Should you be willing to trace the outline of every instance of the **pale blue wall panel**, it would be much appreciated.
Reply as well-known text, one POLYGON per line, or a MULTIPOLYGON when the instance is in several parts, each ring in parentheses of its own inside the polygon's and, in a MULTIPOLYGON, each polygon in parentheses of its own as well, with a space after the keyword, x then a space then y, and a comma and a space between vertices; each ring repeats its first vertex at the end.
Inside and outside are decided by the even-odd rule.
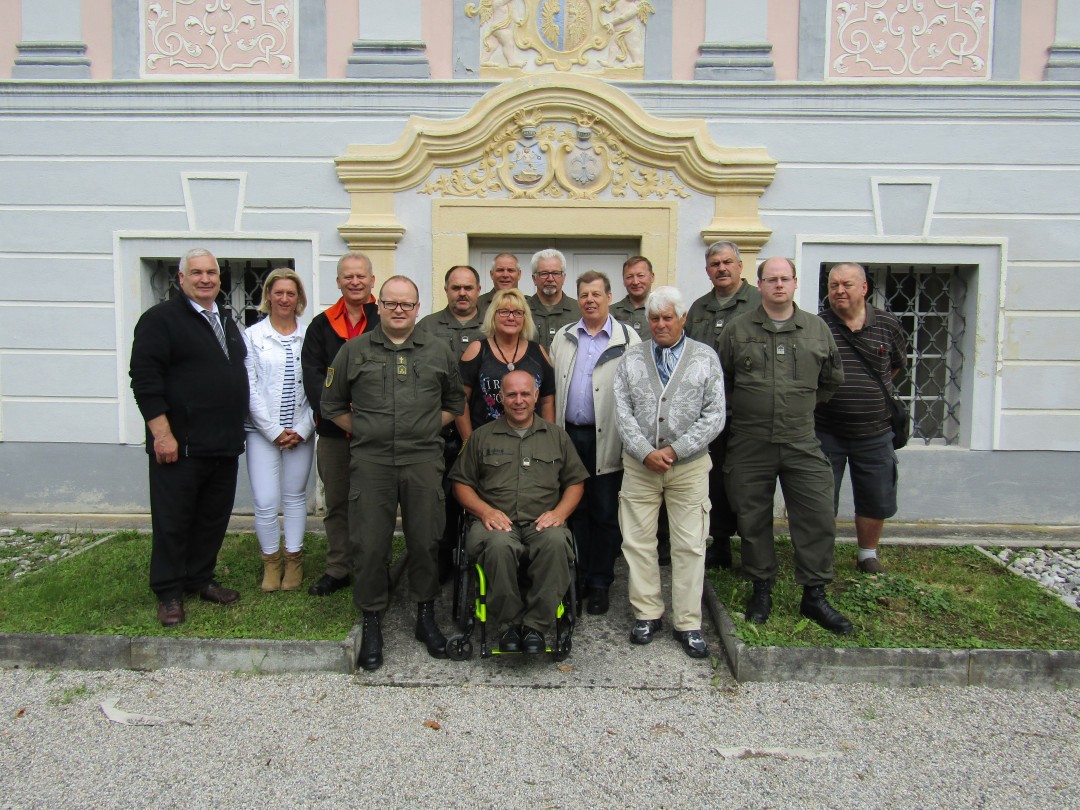
POLYGON ((1003 409, 1028 409, 1047 410, 1051 409, 1080 410, 1080 364, 1062 364, 1027 366, 1006 364, 1002 371, 1000 404, 1003 409))
MULTIPOLYGON (((118 442, 118 404, 107 403, 68 401, 30 401, 6 399, 2 404, 3 435, 5 441, 24 442, 59 442, 85 444, 106 444, 118 442)), ((58 481, 69 476, 62 471, 56 471, 58 481)), ((78 456, 72 456, 67 463, 78 464, 78 456)), ((108 470, 99 470, 98 475, 108 478, 108 470)))
MULTIPOLYGON (((999 448, 1003 450, 1031 450, 1080 451, 1080 413, 1041 414, 1030 414, 1012 412, 1003 414, 1001 418, 999 448)), ((1068 476, 1075 486, 1075 471, 1068 476)), ((1043 481, 1046 473, 1042 473, 1034 480, 1043 481)), ((1025 483, 1030 486, 1031 480, 1025 483)))
POLYGON ((1072 264, 1068 266, 1050 267, 1008 267, 1005 299, 1005 309, 1010 310, 1080 310, 1080 264, 1072 264))
POLYGON ((1006 312, 1002 353, 1003 360, 1080 360, 1080 314, 1060 316, 1042 316, 1028 315, 1010 316, 1006 312))
POLYGON ((110 303, 114 298, 113 259, 110 253, 97 256, 68 256, 60 255, 49 257, 10 255, 0 256, 0 301, 97 302, 110 303))
POLYGON ((113 307, 82 308, 77 306, 61 307, 42 305, 11 306, 0 303, 0 348, 29 349, 63 349, 114 350, 116 341, 115 330, 115 312, 113 307))
POLYGON ((114 210, 102 209, 78 211, 59 209, 22 209, 4 212, 4 251, 9 252, 111 252, 113 248, 113 232, 118 231, 136 230, 147 231, 186 231, 189 224, 184 210, 114 210))
POLYGON ((118 369, 115 355, 92 355, 35 353, 31 354, 7 354, 0 357, 0 395, 31 397, 116 397, 118 393, 118 369))

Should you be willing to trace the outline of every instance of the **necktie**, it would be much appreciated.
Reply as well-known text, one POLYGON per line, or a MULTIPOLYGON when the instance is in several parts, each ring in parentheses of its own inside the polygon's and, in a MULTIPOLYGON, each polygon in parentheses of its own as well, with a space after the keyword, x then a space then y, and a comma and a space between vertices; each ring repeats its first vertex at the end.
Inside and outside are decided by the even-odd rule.
POLYGON ((203 309, 202 313, 209 322, 219 343, 227 358, 229 357, 228 349, 225 334, 219 318, 211 311, 203 309))

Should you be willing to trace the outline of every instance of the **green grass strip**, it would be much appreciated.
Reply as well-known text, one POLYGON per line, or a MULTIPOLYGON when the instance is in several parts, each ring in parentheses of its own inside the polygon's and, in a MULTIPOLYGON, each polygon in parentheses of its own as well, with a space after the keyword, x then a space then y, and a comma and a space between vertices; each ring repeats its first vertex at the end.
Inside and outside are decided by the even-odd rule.
POLYGON ((217 579, 242 593, 240 602, 224 607, 203 602, 193 594, 185 600, 188 621, 176 628, 164 628, 157 622, 155 597, 147 585, 151 542, 149 535, 126 531, 83 553, 52 563, 18 578, 0 581, 0 632, 265 639, 334 640, 345 638, 357 616, 348 587, 324 598, 308 596, 306 588, 325 571, 326 537, 310 534, 305 539, 304 585, 300 591, 264 594, 260 589, 262 566, 258 544, 253 534, 227 534, 218 559, 217 579))
POLYGON ((733 618, 740 638, 752 646, 992 649, 1080 649, 1080 615, 1033 582, 1010 572, 971 547, 885 546, 879 554, 887 573, 867 576, 854 570, 855 546, 838 544, 835 557, 836 579, 826 590, 831 603, 853 621, 857 632, 849 637, 834 636, 798 614, 802 590, 794 581, 793 548, 785 536, 775 543, 781 570, 773 591, 774 608, 768 622, 758 627, 742 619, 751 588, 738 570, 708 572, 719 598, 733 618))

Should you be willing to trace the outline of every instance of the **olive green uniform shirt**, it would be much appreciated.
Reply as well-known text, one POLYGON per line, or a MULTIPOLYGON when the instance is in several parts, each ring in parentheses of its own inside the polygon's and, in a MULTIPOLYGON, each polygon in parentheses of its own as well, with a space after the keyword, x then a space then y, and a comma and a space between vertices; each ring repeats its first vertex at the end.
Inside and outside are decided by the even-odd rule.
POLYGON ((757 308, 730 321, 721 333, 718 352, 723 372, 731 415, 729 421, 731 436, 740 435, 774 443, 786 443, 815 438, 814 410, 817 404, 828 400, 844 381, 842 360, 828 325, 818 316, 801 310, 796 306, 792 317, 778 328, 762 307, 757 308))
POLYGON ((744 279, 742 284, 731 300, 722 306, 718 303, 715 292, 711 290, 692 304, 689 310, 685 330, 692 339, 707 344, 719 353, 719 338, 724 327, 736 316, 751 311, 760 305, 761 299, 759 290, 744 279))
POLYGON ((464 412, 465 400, 457 359, 446 344, 421 330, 415 330, 399 347, 379 328, 346 342, 327 371, 326 387, 321 400, 322 415, 328 419, 352 412, 351 446, 354 459, 389 465, 406 465, 439 460, 443 454, 441 412, 446 411, 458 416, 464 412))
POLYGON ((539 299, 537 295, 528 296, 526 299, 531 311, 538 333, 538 342, 547 350, 550 346, 553 338, 558 329, 565 325, 577 322, 581 317, 580 309, 576 299, 571 298, 564 293, 559 302, 549 309, 539 299))
POLYGON ((514 523, 534 522, 540 515, 556 507, 565 488, 589 478, 588 473, 565 430, 537 416, 522 438, 502 418, 482 426, 474 432, 463 448, 450 474, 450 479, 470 486, 486 504, 501 511, 514 523))
POLYGON ((628 296, 610 306, 610 316, 634 329, 642 340, 648 340, 651 334, 649 327, 645 304, 636 308, 628 296))
POLYGON ((458 359, 472 342, 483 339, 482 326, 483 322, 482 313, 478 310, 476 315, 468 321, 461 322, 453 315, 448 307, 438 312, 430 314, 418 322, 418 329, 423 329, 430 335, 436 338, 444 340, 458 359))

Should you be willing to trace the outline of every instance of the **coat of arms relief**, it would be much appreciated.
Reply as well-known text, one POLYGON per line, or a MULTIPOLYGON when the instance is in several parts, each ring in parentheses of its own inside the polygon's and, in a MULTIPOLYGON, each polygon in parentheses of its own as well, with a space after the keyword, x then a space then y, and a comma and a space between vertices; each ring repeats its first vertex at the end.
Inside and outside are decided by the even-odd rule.
POLYGON ((480 68, 487 73, 517 74, 549 70, 560 71, 582 70, 589 72, 616 73, 633 77, 641 76, 644 64, 646 23, 655 10, 648 0, 480 0, 465 6, 466 16, 479 17, 481 44, 480 68))
POLYGON ((612 198, 628 197, 663 199, 674 197, 686 198, 690 195, 672 172, 641 164, 633 160, 614 131, 590 114, 582 113, 569 120, 547 120, 541 110, 533 108, 517 110, 509 124, 495 135, 485 147, 481 158, 472 165, 453 169, 431 180, 420 189, 420 193, 463 198, 470 197, 506 196, 512 199, 595 199, 608 189, 612 198))

